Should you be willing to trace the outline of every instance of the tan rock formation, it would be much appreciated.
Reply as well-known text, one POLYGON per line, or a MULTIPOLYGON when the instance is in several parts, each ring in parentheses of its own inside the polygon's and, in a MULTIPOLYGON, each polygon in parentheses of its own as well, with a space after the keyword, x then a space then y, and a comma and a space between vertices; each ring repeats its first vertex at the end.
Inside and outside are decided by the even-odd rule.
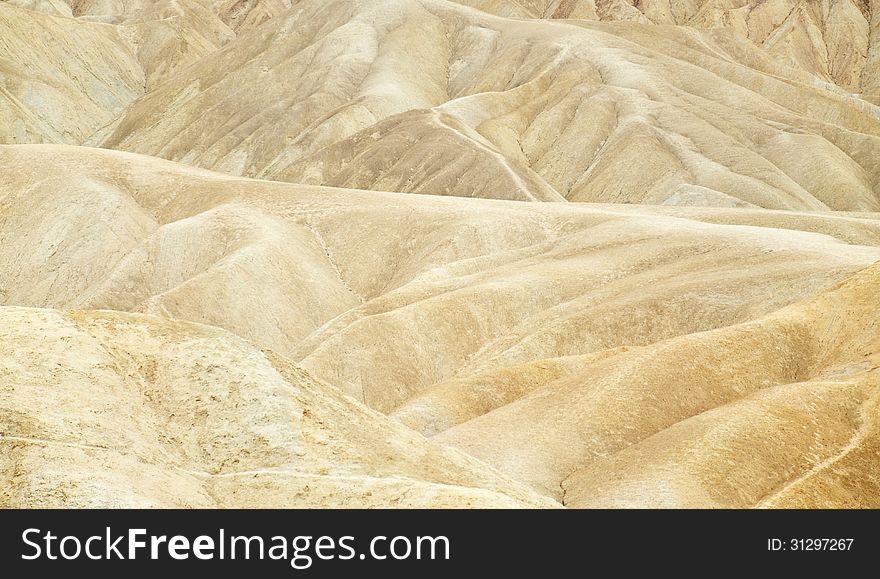
POLYGON ((876 32, 880 19, 880 5, 874 0, 692 0, 684 2, 669 0, 499 0, 458 0, 463 4, 474 6, 499 15, 529 18, 578 19, 682 25, 699 28, 729 28, 750 39, 779 60, 806 71, 823 80, 835 83, 850 91, 865 93, 876 99, 880 96, 880 78, 876 64, 880 48, 876 32))
POLYGON ((0 307, 0 350, 5 353, 0 365, 0 506, 181 507, 396 506, 423 507, 550 506, 554 503, 497 474, 463 454, 432 443, 392 421, 359 405, 331 386, 317 381, 288 361, 216 328, 111 312, 61 312, 0 307))
POLYGON ((875 1, 630 0, 360 0, 5 0, 0 12, 0 507, 41 506, 768 507, 880 507, 880 437, 877 432, 880 263, 880 119, 876 35, 880 14, 875 1))

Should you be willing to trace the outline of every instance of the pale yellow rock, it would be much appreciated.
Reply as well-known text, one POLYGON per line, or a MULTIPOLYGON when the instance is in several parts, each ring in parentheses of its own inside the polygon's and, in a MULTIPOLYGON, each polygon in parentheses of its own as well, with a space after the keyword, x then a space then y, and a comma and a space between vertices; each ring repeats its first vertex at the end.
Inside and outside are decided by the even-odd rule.
POLYGON ((876 507, 880 502, 880 442, 877 419, 880 332, 875 307, 880 286, 880 263, 826 292, 753 321, 709 332, 694 334, 615 354, 535 391, 510 405, 446 431, 435 438, 487 459, 496 466, 570 506, 729 507, 766 506, 876 507), (551 432, 535 446, 534 432, 551 432))
POLYGON ((42 142, 79 144, 115 120, 125 107, 144 92, 144 74, 133 50, 120 30, 112 26, 57 17, 19 8, 0 1, 0 143, 38 143, 42 142))
POLYGON ((877 0, 627 0, 3 0, 0 11, 0 507, 283 507, 880 507, 877 304, 880 287, 880 116, 877 0))
POLYGON ((0 295, 9 304, 41 307, 112 309, 150 313, 219 326, 301 362, 305 368, 378 410, 390 411, 436 383, 535 360, 587 354, 624 345, 644 345, 675 336, 746 321, 805 297, 880 259, 880 224, 877 217, 651 208, 552 203, 536 204, 349 191, 239 179, 137 155, 57 146, 0 147, 0 157, 14 179, 0 185, 5 218, 0 227, 0 295))
MULTIPOLYGON (((76 29, 103 22, 116 50, 131 52, 146 95, 125 108, 137 93, 70 135, 56 133, 58 110, 67 118, 96 113, 76 110, 77 95, 42 94, 38 99, 16 88, 6 114, 16 142, 84 143, 141 152, 238 175, 344 187, 490 198, 762 207, 780 209, 880 210, 880 111, 871 92, 852 87, 855 82, 871 84, 870 12, 848 1, 792 11, 786 1, 745 6, 639 4, 647 17, 604 25, 586 20, 544 21, 501 18, 441 0, 254 2, 164 1, 76 3, 69 18, 51 18, 76 29), (747 8, 749 26, 770 23, 754 33, 732 26, 716 29, 715 9, 741 14, 747 8), (823 29, 822 50, 811 45, 789 58, 776 53, 810 36, 811 26, 823 29), (805 14, 787 27, 786 41, 775 31, 776 14, 805 14), (823 61, 812 67, 802 64, 820 51, 823 61)), ((559 17, 567 7, 514 4, 532 16, 559 17)), ((23 38, 28 20, 47 20, 40 12, 9 8, 23 38)))
MULTIPOLYGON (((534 204, 345 191, 243 180, 135 155, 72 147, 22 146, 0 148, 11 181, 2 188, 2 295, 5 303, 62 307, 113 307, 162 313, 228 327, 263 345, 292 349, 304 367, 378 409, 391 410, 407 424, 478 457, 549 497, 572 505, 743 506, 786 498, 804 505, 872 504, 872 494, 792 494, 838 452, 852 422, 832 417, 811 419, 823 445, 782 466, 755 462, 765 484, 752 490, 706 491, 714 448, 690 471, 676 450, 702 424, 763 417, 775 399, 759 397, 759 390, 803 380, 853 406, 868 400, 857 390, 825 384, 824 374, 870 371, 851 351, 847 336, 831 336, 834 355, 806 373, 786 361, 822 355, 806 330, 789 330, 788 309, 761 320, 701 334, 692 332, 747 320, 809 293, 880 258, 878 216, 758 211, 534 204), (683 465, 675 494, 655 494, 662 487, 640 457, 627 472, 643 486, 607 487, 608 478, 588 479, 593 459, 620 451, 620 461, 660 434, 674 438, 655 459, 683 465), (595 432, 586 447, 567 427, 572 416, 595 432), (712 409, 753 393, 741 415, 712 409), (712 369, 698 381, 682 383, 680 377, 712 369), (279 290, 292 292, 288 306, 276 295, 279 290), (299 258, 285 266, 284 250, 299 258), (309 319, 295 309, 307 302, 309 319)), ((472 483, 393 471, 412 481, 385 481, 383 471, 365 465, 356 477, 336 471, 262 473, 282 459, 252 449, 246 432, 230 433, 227 441, 259 457, 239 470, 223 472, 224 455, 213 456, 215 429, 230 428, 221 408, 207 407, 200 415, 218 420, 171 462, 137 466, 137 483, 126 478, 135 442, 123 444, 96 472, 94 453, 106 453, 83 426, 63 426, 70 404, 30 389, 33 384, 104 384, 124 399, 132 373, 102 360, 111 346, 140 367, 185 368, 157 385, 153 395, 198 396, 183 386, 231 383, 221 372, 252 372, 254 389, 273 383, 262 366, 251 369, 229 349, 257 350, 227 333, 198 327, 236 346, 188 340, 182 351, 169 336, 150 343, 141 328, 130 337, 117 326, 158 326, 178 337, 196 327, 111 313, 74 314, 6 308, 8 386, 2 414, 15 428, 4 472, 38 475, 6 499, 10 505, 486 505, 539 504, 527 490, 486 486, 495 471, 473 462, 472 483), (55 417, 48 430, 30 426, 51 410, 55 417), (100 328, 104 347, 75 346, 94 339, 100 328)), ((841 483, 859 489, 874 476, 869 464, 858 463, 841 483)), ((343 414, 365 413, 367 423, 391 424, 351 399, 343 414)), ((812 306, 825 316, 847 311, 848 302, 812 306)), ((868 282, 858 281, 851 293, 873 304, 868 282)), ((820 414, 827 400, 805 397, 802 406, 820 414)), ((113 422, 101 419, 94 426, 115 441, 113 422)), ((804 412, 787 392, 781 396, 792 412, 804 412)), ((741 442, 747 453, 762 452, 758 443, 741 442)), ((844 320, 836 333, 861 331, 844 320)), ((193 421, 173 427, 192 435, 193 421)), ((290 366, 270 356, 270 367, 290 366)), ((254 393, 255 409, 267 395, 254 393)))
POLYGON ((216 328, 111 312, 62 312, 18 308, 0 308, 0 496, 0 507, 66 506, 89 507, 242 507, 341 506, 470 507, 554 506, 554 502, 540 497, 463 454, 435 444, 349 399, 337 389, 315 380, 288 361, 216 328))
POLYGON ((697 186, 704 194, 689 197, 687 203, 714 205, 744 204, 779 209, 880 210, 880 108, 786 65, 732 30, 702 32, 684 27, 533 21, 500 18, 438 0, 401 0, 352 3, 305 0, 156 89, 132 106, 102 145, 162 157, 233 174, 333 186, 491 198, 646 203, 682 203, 682 192, 697 186))
POLYGON ((213 5, 218 15, 227 25, 236 30, 244 30, 255 27, 270 19, 280 15, 290 8, 298 0, 213 0, 213 5))
POLYGON ((459 0, 461 4, 473 6, 499 15, 532 18, 646 22, 657 24, 671 24, 702 28, 728 27, 759 45, 777 59, 854 92, 863 92, 877 99, 880 79, 876 65, 877 54, 880 49, 875 29, 880 21, 880 4, 873 0, 685 0, 459 0))

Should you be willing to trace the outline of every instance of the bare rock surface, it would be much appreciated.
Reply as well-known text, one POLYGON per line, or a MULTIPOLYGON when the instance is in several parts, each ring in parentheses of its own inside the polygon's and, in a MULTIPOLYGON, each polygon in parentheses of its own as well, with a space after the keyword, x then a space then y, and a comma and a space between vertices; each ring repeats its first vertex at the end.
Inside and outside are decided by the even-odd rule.
POLYGON ((0 0, 0 507, 130 506, 147 507, 880 507, 878 384, 880 272, 880 6, 876 0, 460 0, 0 0))

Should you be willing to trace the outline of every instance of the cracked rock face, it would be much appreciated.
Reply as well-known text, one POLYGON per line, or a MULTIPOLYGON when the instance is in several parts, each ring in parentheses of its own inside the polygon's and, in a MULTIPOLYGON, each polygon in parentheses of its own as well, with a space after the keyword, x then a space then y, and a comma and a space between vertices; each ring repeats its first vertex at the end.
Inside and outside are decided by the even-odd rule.
POLYGON ((880 507, 880 438, 877 425, 880 352, 880 124, 876 2, 653 1, 232 0, 119 1, 0 0, 0 507, 880 507))

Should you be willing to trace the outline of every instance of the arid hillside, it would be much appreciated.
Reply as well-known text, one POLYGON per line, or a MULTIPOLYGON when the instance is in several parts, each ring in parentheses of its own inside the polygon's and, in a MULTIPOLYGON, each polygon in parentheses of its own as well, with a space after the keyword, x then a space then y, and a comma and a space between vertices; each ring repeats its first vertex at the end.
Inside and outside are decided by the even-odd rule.
POLYGON ((880 507, 880 439, 877 429, 880 340, 880 131, 876 34, 880 12, 873 2, 629 1, 257 0, 8 0, 0 9, 0 506, 421 507, 880 507))
MULTIPOLYGON (((234 31, 198 1, 191 6, 192 14, 169 16, 175 28, 152 36, 161 3, 121 14, 117 25, 95 24, 93 18, 62 19, 0 6, 12 33, 4 36, 60 59, 69 59, 65 44, 93 45, 91 28, 98 28, 107 38, 80 67, 107 77, 103 84, 87 86, 88 103, 113 99, 100 115, 87 109, 63 115, 66 133, 55 136, 50 116, 80 106, 59 79, 45 80, 37 93, 15 83, 8 91, 10 126, 18 127, 6 141, 83 143, 143 153, 236 175, 339 187, 504 199, 718 206, 754 206, 774 209, 874 211, 880 209, 880 117, 876 106, 772 55, 732 28, 704 30, 691 27, 504 19, 441 0, 345 1, 304 0, 253 29, 234 31), (103 62, 109 50, 120 53, 111 67, 103 62), (35 19, 44 38, 27 31, 35 19)), ((48 59, 14 54, 19 64, 48 59)))
POLYGON ((837 84, 846 90, 870 96, 876 102, 880 95, 880 83, 878 29, 880 25, 880 5, 874 0, 695 0, 686 1, 658 0, 499 0, 459 0, 464 4, 501 15, 526 18, 563 19, 581 19, 597 21, 617 21, 686 26, 705 29, 716 28, 730 28, 760 46, 768 53, 781 61, 810 73, 823 80, 837 84))

